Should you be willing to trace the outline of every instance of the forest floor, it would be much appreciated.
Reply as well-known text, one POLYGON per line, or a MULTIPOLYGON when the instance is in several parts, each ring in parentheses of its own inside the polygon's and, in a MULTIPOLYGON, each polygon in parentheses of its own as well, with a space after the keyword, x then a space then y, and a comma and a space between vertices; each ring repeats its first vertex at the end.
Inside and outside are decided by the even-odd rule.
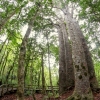
MULTIPOLYGON (((53 97, 46 99, 45 100, 65 100, 65 98, 68 98, 73 92, 73 90, 71 90, 58 97, 54 98, 53 97)), ((17 97, 15 93, 13 94, 4 95, 3 97, 0 97, 0 100, 17 100, 17 97)), ((100 92, 94 92, 93 94, 94 96, 94 100, 100 100, 100 92)), ((44 100, 43 98, 45 97, 41 94, 35 94, 35 96, 36 100, 44 100)), ((25 100, 35 100, 31 97, 33 96, 25 96, 25 100)), ((46 95, 45 98, 47 97, 46 95)))

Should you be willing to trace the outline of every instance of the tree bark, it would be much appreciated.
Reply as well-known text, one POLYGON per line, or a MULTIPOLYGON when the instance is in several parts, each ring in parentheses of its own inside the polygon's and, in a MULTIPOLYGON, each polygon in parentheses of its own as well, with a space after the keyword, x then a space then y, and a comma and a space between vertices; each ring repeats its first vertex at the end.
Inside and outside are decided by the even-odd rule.
POLYGON ((9 55, 10 51, 7 51, 7 55, 5 57, 4 64, 3 62, 2 69, 2 75, 1 73, 2 79, 2 83, 6 84, 5 83, 5 80, 4 75, 5 77, 4 72, 7 62, 7 59, 9 55))
POLYGON ((41 60, 42 72, 42 93, 45 94, 46 94, 45 82, 44 71, 44 63, 43 58, 44 54, 41 55, 41 60))
POLYGON ((77 22, 75 22, 75 25, 78 31, 78 33, 77 33, 79 36, 82 42, 83 47, 85 55, 85 58, 87 63, 89 76, 90 81, 90 85, 92 89, 98 88, 98 84, 95 73, 93 62, 91 56, 91 54, 88 47, 85 39, 83 33, 82 35, 82 31, 81 31, 79 26, 77 22))
POLYGON ((50 63, 50 50, 48 37, 48 33, 46 34, 47 36, 46 35, 47 41, 47 46, 48 56, 48 60, 49 72, 50 84, 53 95, 54 97, 54 92, 52 82, 52 80, 51 70, 50 63))
POLYGON ((66 30, 66 25, 63 23, 59 23, 61 24, 59 30, 58 28, 59 34, 59 93, 62 94, 63 93, 70 88, 72 88, 74 85, 74 73, 73 64, 72 57, 71 46, 68 39, 68 34, 66 30))
POLYGON ((25 67, 24 69, 25 64, 25 60, 26 50, 27 40, 31 32, 32 26, 32 24, 29 24, 28 28, 24 37, 22 41, 22 43, 20 49, 19 59, 18 66, 18 74, 17 72, 18 80, 18 87, 17 91, 18 97, 17 95, 18 99, 19 100, 24 100, 24 73, 25 67))
POLYGON ((8 84, 8 80, 11 72, 13 69, 15 65, 15 63, 17 56, 14 56, 16 57, 12 60, 14 60, 11 66, 9 66, 10 68, 7 73, 5 80, 6 82, 4 83, 8 84))
POLYGON ((65 48, 64 50, 64 44, 63 33, 60 27, 58 27, 58 31, 59 35, 58 33, 59 39, 59 92, 60 94, 64 92, 65 92, 67 87, 66 86, 66 69, 65 56, 65 50, 64 52, 65 48))
POLYGON ((28 28, 24 37, 22 41, 22 43, 20 49, 19 59, 18 66, 18 70, 17 74, 18 78, 18 87, 17 91, 18 97, 17 95, 18 98, 16 99, 20 100, 24 100, 24 78, 25 64, 25 59, 26 51, 27 41, 32 29, 32 26, 34 22, 40 11, 40 8, 38 8, 36 13, 34 17, 30 19, 30 21, 28 25, 28 28))
POLYGON ((73 87, 74 85, 74 71, 73 66, 72 53, 71 46, 68 39, 68 34, 66 28, 66 24, 64 23, 62 23, 61 27, 62 29, 64 42, 65 56, 66 70, 66 83, 67 89, 73 87))
POLYGON ((75 20, 72 18, 71 17, 69 13, 67 11, 65 16, 67 25, 68 31, 70 35, 70 38, 72 42, 72 55, 74 67, 75 79, 75 88, 74 92, 72 96, 67 99, 70 100, 72 99, 75 100, 79 99, 77 100, 84 100, 82 99, 87 100, 93 100, 93 97, 92 92, 90 86, 89 78, 88 69, 87 62, 85 58, 84 48, 83 47, 82 42, 78 34, 77 34, 79 31, 76 26, 75 24, 75 20))
POLYGON ((6 43, 8 39, 7 37, 4 42, 3 42, 1 47, 0 48, 0 54, 2 50, 6 43))
POLYGON ((5 25, 10 18, 17 12, 15 11, 10 14, 9 15, 9 16, 5 18, 5 19, 0 22, 0 32, 1 30, 5 25))

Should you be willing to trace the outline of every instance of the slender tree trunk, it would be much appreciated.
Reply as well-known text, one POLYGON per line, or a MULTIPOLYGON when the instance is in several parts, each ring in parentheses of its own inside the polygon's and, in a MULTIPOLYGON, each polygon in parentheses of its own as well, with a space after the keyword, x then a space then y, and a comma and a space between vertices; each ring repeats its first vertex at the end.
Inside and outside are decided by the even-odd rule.
MULTIPOLYGON (((26 77, 29 64, 30 59, 30 55, 29 57, 25 57, 27 58, 27 63, 26 61, 25 67, 24 78, 25 82, 24 80, 24 84, 26 87, 26 79, 27 81, 26 77)), ((31 56, 31 53, 30 54, 31 56)))
POLYGON ((8 42, 6 46, 3 54, 0 60, 0 65, 2 66, 6 58, 5 56, 7 47, 9 42, 8 42))
POLYGON ((18 74, 17 72, 18 80, 18 88, 17 92, 18 96, 18 100, 24 100, 24 75, 25 67, 24 69, 25 64, 25 60, 26 50, 27 40, 31 32, 32 26, 32 24, 29 24, 28 28, 24 37, 22 41, 22 43, 20 49, 19 59, 18 66, 18 74))
POLYGON ((42 71, 42 93, 45 94, 46 94, 45 83, 44 70, 44 63, 43 59, 43 55, 42 53, 41 59, 42 71))
POLYGON ((17 72, 18 80, 18 88, 17 92, 18 96, 18 100, 24 100, 24 75, 25 67, 24 69, 25 65, 25 59, 26 51, 27 41, 32 29, 32 26, 35 20, 39 13, 39 9, 40 10, 38 7, 36 14, 35 15, 30 21, 28 25, 28 28, 24 37, 22 41, 22 43, 20 49, 19 59, 18 66, 18 74, 17 72))
POLYGON ((24 100, 24 77, 25 65, 25 61, 26 51, 27 41, 32 29, 32 26, 40 11, 40 8, 38 8, 34 17, 30 19, 30 21, 28 25, 28 28, 24 37, 21 44, 19 57, 18 66, 18 70, 17 74, 18 78, 18 84, 17 95, 18 93, 17 99, 20 100, 24 100))
POLYGON ((13 81, 14 72, 14 69, 13 68, 11 75, 11 85, 13 81))
POLYGON ((31 49, 32 39, 31 42, 28 47, 28 42, 27 44, 27 48, 28 52, 30 52, 27 56, 26 54, 27 58, 26 56, 27 61, 25 67, 24 80, 25 80, 24 83, 25 81, 24 85, 26 85, 26 78, 28 67, 30 59, 31 54, 30 47, 31 49))
POLYGON ((47 34, 47 38, 46 36, 47 40, 47 44, 48 56, 48 62, 49 68, 49 72, 50 84, 53 95, 54 97, 54 92, 52 84, 52 78, 51 73, 50 60, 50 52, 49 43, 48 36, 48 32, 47 34))
POLYGON ((72 55, 74 67, 75 79, 75 89, 73 95, 67 99, 69 100, 73 99, 74 100, 84 100, 82 99, 87 100, 93 100, 93 97, 92 92, 90 86, 89 78, 88 69, 87 63, 85 57, 84 49, 82 43, 82 42, 78 34, 77 33, 79 32, 75 24, 74 18, 73 20, 70 15, 70 14, 66 12, 66 16, 65 14, 67 26, 69 34, 70 34, 70 38, 72 42, 72 55))
POLYGON ((0 54, 4 46, 7 41, 8 38, 6 38, 2 45, 0 49, 0 54))
POLYGON ((9 70, 6 76, 6 79, 5 80, 8 85, 8 82, 9 76, 14 67, 15 63, 17 57, 15 57, 13 62, 12 65, 11 65, 9 70))
POLYGON ((0 63, 1 67, 2 65, 0 72, 1 77, 2 76, 2 72, 3 68, 6 58, 7 54, 6 56, 6 48, 4 52, 4 53, 1 58, 0 63))
POLYGON ((6 82, 5 81, 5 77, 4 79, 5 74, 4 71, 7 63, 7 59, 9 54, 9 51, 7 51, 7 54, 5 58, 4 62, 2 66, 2 75, 1 73, 2 79, 2 83, 6 82))
POLYGON ((40 79, 41 71, 41 67, 40 70, 38 73, 38 87, 40 87, 40 79))
MULTIPOLYGON (((5 19, 0 22, 0 32, 1 30, 7 22, 16 12, 17 11, 13 11, 10 15, 9 13, 9 16, 5 18, 5 19)), ((17 9, 18 9, 18 8, 17 7, 17 9)))

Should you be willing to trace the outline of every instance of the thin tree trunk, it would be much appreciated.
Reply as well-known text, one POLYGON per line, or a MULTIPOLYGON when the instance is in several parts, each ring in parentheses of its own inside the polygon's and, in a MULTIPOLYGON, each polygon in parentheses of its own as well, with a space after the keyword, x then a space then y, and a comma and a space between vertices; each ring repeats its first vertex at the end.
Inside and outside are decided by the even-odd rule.
POLYGON ((32 26, 35 20, 39 13, 39 9, 38 7, 36 14, 35 15, 30 21, 28 25, 28 28, 24 37, 22 41, 22 43, 20 49, 19 59, 18 66, 18 70, 17 74, 18 78, 18 84, 17 95, 18 93, 17 99, 20 100, 24 100, 24 77, 25 65, 25 61, 26 51, 27 41, 32 29, 32 26))
POLYGON ((42 93, 45 94, 46 94, 45 83, 44 70, 44 65, 43 54, 41 56, 41 60, 42 72, 42 93))
POLYGON ((1 30, 7 22, 16 12, 17 11, 13 11, 10 15, 0 22, 0 32, 1 30))
MULTIPOLYGON (((24 80, 26 79, 26 76, 29 63, 31 54, 30 50, 32 42, 32 39, 30 44, 28 49, 27 47, 28 52, 30 52, 29 55, 28 54, 26 58, 27 60, 25 67, 24 80)), ((26 85, 26 82, 23 84, 26 85)), ((28 45, 27 44, 27 46, 28 46, 28 45)))
MULTIPOLYGON (((35 90, 33 90, 34 88, 35 89, 33 86, 33 72, 32 65, 31 63, 30 70, 30 83, 32 90, 32 95, 33 99, 34 100, 36 100, 35 95, 35 90)), ((33 60, 32 59, 32 61, 33 61, 33 60)))
POLYGON ((4 46, 7 41, 8 38, 6 38, 2 45, 0 49, 0 54, 4 46))
POLYGON ((6 66, 7 62, 7 57, 8 59, 9 52, 7 52, 7 54, 5 58, 4 63, 2 66, 1 74, 2 78, 2 84, 4 79, 4 83, 5 82, 4 78, 5 80, 4 75, 4 70, 6 66))
POLYGON ((8 42, 6 46, 3 54, 0 60, 0 61, 1 66, 4 62, 4 59, 6 59, 5 56, 7 47, 9 42, 8 42))
POLYGON ((46 37, 47 39, 47 45, 48 57, 48 62, 49 68, 49 72, 50 84, 53 95, 54 97, 54 92, 52 84, 52 78, 51 74, 50 61, 50 51, 49 44, 48 35, 48 33, 46 37))
POLYGON ((12 69, 11 78, 11 85, 13 81, 14 69, 12 69))
POLYGON ((5 80, 8 85, 8 82, 9 76, 14 67, 15 63, 17 57, 15 57, 13 62, 12 65, 11 65, 9 70, 6 76, 6 79, 5 80))
POLYGON ((25 60, 26 50, 27 40, 31 32, 32 27, 32 23, 31 22, 28 26, 28 28, 24 37, 22 41, 22 43, 20 49, 19 59, 18 66, 18 74, 17 72, 18 80, 18 87, 17 92, 18 96, 18 100, 24 100, 24 75, 25 67, 24 69, 25 64, 25 60))
POLYGON ((3 55, 2 55, 0 63, 2 63, 0 65, 2 66, 0 72, 1 77, 2 75, 3 65, 4 65, 6 58, 6 50, 5 50, 3 55))
MULTIPOLYGON (((28 67, 30 59, 30 55, 28 59, 27 57, 27 62, 26 62, 25 66, 24 79, 25 80, 24 83, 25 87, 26 85, 26 78, 28 67)), ((31 53, 30 52, 30 54, 31 54, 31 53)))
POLYGON ((40 79, 41 71, 41 67, 40 70, 38 74, 38 87, 40 87, 40 79))

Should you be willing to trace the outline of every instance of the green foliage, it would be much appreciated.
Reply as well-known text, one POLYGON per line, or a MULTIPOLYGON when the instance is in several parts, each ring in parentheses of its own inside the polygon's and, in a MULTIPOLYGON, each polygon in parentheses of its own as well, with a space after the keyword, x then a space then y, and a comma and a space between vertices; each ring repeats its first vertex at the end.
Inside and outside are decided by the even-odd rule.
POLYGON ((100 61, 96 61, 94 62, 96 75, 99 85, 100 87, 100 61))
POLYGON ((57 62, 58 60, 58 56, 59 54, 58 47, 52 44, 50 46, 51 53, 55 56, 56 60, 57 62))

